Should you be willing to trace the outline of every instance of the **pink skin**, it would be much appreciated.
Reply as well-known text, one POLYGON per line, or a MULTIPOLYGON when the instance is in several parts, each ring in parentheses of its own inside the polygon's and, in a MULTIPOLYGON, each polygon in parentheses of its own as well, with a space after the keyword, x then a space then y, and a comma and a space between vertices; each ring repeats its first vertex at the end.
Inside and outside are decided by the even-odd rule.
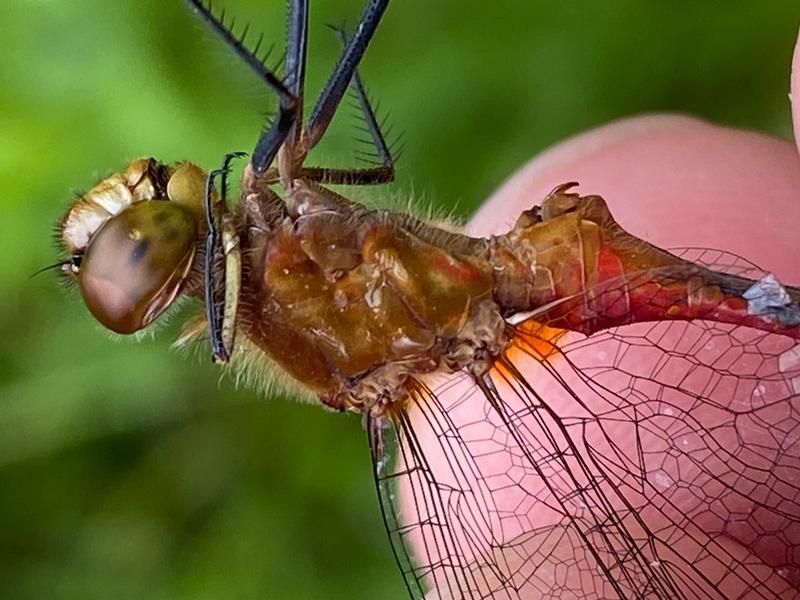
MULTIPOLYGON (((520 212, 540 202, 556 185, 571 181, 580 182, 579 193, 603 195, 615 219, 630 233, 663 248, 698 246, 723 249, 747 258, 786 283, 800 285, 800 261, 797 244, 800 237, 800 146, 767 135, 721 127, 686 116, 654 115, 633 118, 611 124, 567 140, 533 159, 518 171, 485 203, 468 225, 470 234, 484 236, 508 231, 520 212)), ((800 145, 800 39, 794 53, 791 83, 795 139, 800 145)), ((777 593, 787 582, 775 576, 774 570, 764 565, 760 580, 777 593)), ((784 549, 766 547, 753 550, 764 560, 784 549)), ((735 556, 736 541, 716 540, 735 556)), ((459 396, 469 389, 467 383, 447 393, 459 396)), ((796 443, 788 451, 799 454, 793 459, 800 462, 800 448, 796 443)), ((444 457, 433 450, 434 469, 444 457)), ((723 593, 736 593, 736 589, 723 589, 723 593)), ((708 534, 695 532, 701 539, 708 534)), ((680 541, 673 548, 680 551, 680 541)))

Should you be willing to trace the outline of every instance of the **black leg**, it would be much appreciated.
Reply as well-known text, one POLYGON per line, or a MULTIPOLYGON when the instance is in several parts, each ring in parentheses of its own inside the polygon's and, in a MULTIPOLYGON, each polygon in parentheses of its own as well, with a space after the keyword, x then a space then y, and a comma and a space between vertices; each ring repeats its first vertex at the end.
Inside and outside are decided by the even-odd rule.
POLYGON ((394 168, 393 163, 372 168, 341 169, 317 167, 303 167, 300 172, 303 178, 326 185, 374 185, 390 183, 394 180, 394 168))
MULTIPOLYGON (((384 136, 381 131, 375 112, 372 107, 357 69, 353 73, 350 86, 356 96, 368 132, 372 140, 378 158, 383 166, 394 164, 384 136)), ((343 45, 346 47, 347 41, 347 36, 344 28, 330 27, 335 31, 343 45)))
POLYGON ((212 172, 217 176, 221 176, 220 194, 221 204, 224 208, 226 205, 228 186, 228 176, 230 172, 230 163, 235 159, 247 156, 247 152, 233 152, 227 153, 224 157, 222 166, 218 169, 212 172))
POLYGON ((224 305, 220 305, 217 301, 217 292, 214 274, 214 265, 220 243, 220 235, 215 215, 213 199, 214 180, 221 175, 221 202, 224 208, 227 192, 227 178, 231 161, 246 154, 241 152, 233 152, 225 155, 222 166, 218 169, 213 170, 207 175, 205 190, 204 209, 207 227, 205 250, 204 288, 205 308, 210 341, 212 346, 212 361, 217 362, 226 362, 229 358, 228 351, 225 347, 222 335, 222 325, 224 313, 224 305))
POLYGON ((269 70, 259 58, 244 46, 244 37, 247 33, 246 28, 243 36, 236 37, 231 29, 224 23, 224 10, 217 18, 204 3, 199 0, 187 0, 190 4, 207 24, 221 37, 226 45, 234 51, 236 55, 246 63, 262 80, 267 85, 278 94, 282 101, 291 102, 295 101, 295 96, 273 72, 269 70))
POLYGON ((263 132, 256 144, 251 161, 255 174, 262 175, 271 164, 284 141, 290 136, 290 146, 295 146, 299 138, 303 115, 303 98, 307 45, 308 21, 308 0, 290 0, 287 27, 285 61, 286 85, 292 96, 292 102, 284 104, 284 97, 280 97, 278 113, 267 131, 263 132))
POLYGON ((303 169, 302 175, 321 183, 377 184, 392 181, 394 177, 393 159, 368 100, 356 70, 390 0, 369 0, 352 37, 346 41, 344 51, 317 101, 306 128, 301 131, 308 25, 308 0, 289 0, 285 64, 286 76, 284 84, 244 43, 247 29, 238 38, 231 27, 225 23, 224 11, 216 17, 209 6, 200 0, 187 1, 234 52, 258 74, 262 80, 279 95, 279 104, 276 117, 259 138, 252 155, 251 163, 255 174, 261 177, 268 170, 281 146, 287 141, 292 148, 300 144, 301 150, 295 158, 301 163, 306 153, 319 142, 327 129, 348 86, 352 83, 381 166, 373 168, 353 169, 303 169))
POLYGON ((297 103, 293 101, 287 104, 281 97, 276 117, 267 130, 262 133, 257 142, 252 155, 251 162, 256 176, 264 173, 274 159, 295 123, 297 103))
MULTIPOLYGON (((244 36, 236 37, 233 32, 224 22, 224 10, 218 18, 201 0, 187 0, 202 18, 245 63, 258 74, 262 81, 277 93, 279 97, 278 111, 275 119, 264 133, 260 136, 253 153, 252 162, 255 172, 260 174, 269 166, 286 138, 295 122, 297 106, 301 103, 293 92, 271 71, 263 63, 256 55, 248 50, 244 44, 244 36)), ((297 26, 296 31, 303 30, 302 42, 287 47, 296 48, 291 59, 287 53, 287 61, 294 60, 293 71, 296 76, 294 83, 302 86, 302 73, 304 69, 305 43, 305 32, 307 20, 306 0, 293 0, 290 7, 290 32, 292 28, 291 19, 297 18, 302 27, 297 26)))
POLYGON ((367 4, 353 35, 349 40, 343 53, 333 71, 317 101, 305 130, 302 135, 306 152, 314 147, 323 136, 344 94, 388 4, 389 0, 369 0, 367 4))
MULTIPOLYGON (((357 69, 351 79, 350 86, 355 95, 366 126, 365 132, 369 134, 377 157, 381 164, 375 168, 338 169, 311 167, 304 167, 301 172, 303 177, 322 184, 372 185, 389 183, 394 180, 394 160, 387 144, 376 115, 372 107, 357 69)), ((345 47, 347 43, 347 38, 345 30, 339 27, 331 26, 345 47)))
POLYGON ((308 22, 308 0, 290 0, 286 37, 286 44, 285 79, 287 87, 297 100, 295 110, 295 125, 290 135, 292 147, 296 144, 300 134, 300 130, 303 120, 303 104, 307 46, 308 22))

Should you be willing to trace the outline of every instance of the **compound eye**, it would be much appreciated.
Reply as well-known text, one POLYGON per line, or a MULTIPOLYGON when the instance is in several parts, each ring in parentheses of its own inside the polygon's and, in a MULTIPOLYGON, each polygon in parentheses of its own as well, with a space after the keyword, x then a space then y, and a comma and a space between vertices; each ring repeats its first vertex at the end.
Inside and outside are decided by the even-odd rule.
POLYGON ((134 204, 110 219, 95 233, 85 251, 78 276, 80 291, 87 308, 106 327, 116 332, 126 334, 142 329, 154 320, 176 297, 191 268, 196 249, 197 227, 194 217, 189 210, 169 201, 151 200, 134 204))

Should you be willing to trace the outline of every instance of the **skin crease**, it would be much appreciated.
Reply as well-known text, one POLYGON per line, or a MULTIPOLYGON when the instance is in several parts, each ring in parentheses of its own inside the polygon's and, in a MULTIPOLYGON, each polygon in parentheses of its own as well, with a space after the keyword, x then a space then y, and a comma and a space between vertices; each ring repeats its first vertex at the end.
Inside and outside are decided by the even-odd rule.
MULTIPOLYGON (((484 236, 508 231, 521 211, 539 203, 556 186, 567 181, 579 181, 578 193, 603 195, 615 219, 629 232, 663 248, 698 246, 728 250, 748 259, 788 284, 800 285, 800 261, 796 250, 800 223, 800 146, 758 133, 722 127, 685 116, 657 115, 626 119, 574 137, 532 159, 500 187, 469 222, 469 234, 484 236)), ((800 39, 794 53, 791 83, 795 140, 800 145, 800 39)), ((753 567, 767 587, 783 597, 795 597, 797 593, 786 589, 786 582, 764 564, 753 567)), ((445 393, 446 399, 469 393, 472 384, 462 383, 445 393)), ((446 458, 432 449, 433 440, 426 439, 434 469, 446 458)), ((715 538, 733 556, 742 548, 727 538, 715 538)), ((724 583, 719 587, 723 594, 739 595, 741 581, 726 587, 724 583)), ((800 445, 794 443, 787 448, 795 460, 800 461, 800 445)), ((765 547, 755 550, 761 557, 784 549, 765 547)), ((702 544, 710 538, 704 531, 693 531, 702 544)), ((480 412, 458 416, 455 420, 479 418, 480 412)), ((647 523, 656 529, 665 524, 656 518, 647 523)), ((567 534, 565 542, 569 547, 577 542, 567 534)), ((421 422, 419 412, 411 411, 415 423, 421 422)), ((670 550, 681 552, 681 542, 675 543, 670 550)))

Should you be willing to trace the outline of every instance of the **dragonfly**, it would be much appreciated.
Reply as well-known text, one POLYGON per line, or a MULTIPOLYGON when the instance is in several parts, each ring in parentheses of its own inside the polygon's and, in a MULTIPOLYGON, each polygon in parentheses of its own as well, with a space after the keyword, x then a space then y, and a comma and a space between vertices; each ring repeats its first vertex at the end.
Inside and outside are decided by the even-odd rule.
POLYGON ((393 181, 396 163, 356 70, 390 2, 369 0, 351 34, 337 30, 345 48, 307 118, 303 112, 309 1, 290 0, 282 76, 267 66, 221 14, 198 0, 187 3, 278 99, 277 113, 260 135, 243 171, 238 200, 229 204, 227 179, 239 152, 226 153, 220 166, 207 172, 191 162, 164 164, 153 158, 138 158, 76 199, 61 220, 62 273, 76 284, 89 313, 111 331, 127 334, 147 328, 183 296, 202 299, 204 310, 186 323, 179 343, 208 340, 213 361, 235 370, 279 370, 289 385, 333 410, 363 415, 378 497, 395 557, 411 598, 788 598, 800 590, 800 454, 796 425, 800 399, 800 288, 784 284, 736 255, 704 249, 667 252, 623 230, 599 195, 580 196, 569 181, 531 203, 506 233, 480 239, 400 212, 368 208, 334 191, 338 185, 376 185, 393 181), (323 138, 347 90, 355 95, 377 158, 375 165, 350 169, 307 166, 307 156, 323 138))

